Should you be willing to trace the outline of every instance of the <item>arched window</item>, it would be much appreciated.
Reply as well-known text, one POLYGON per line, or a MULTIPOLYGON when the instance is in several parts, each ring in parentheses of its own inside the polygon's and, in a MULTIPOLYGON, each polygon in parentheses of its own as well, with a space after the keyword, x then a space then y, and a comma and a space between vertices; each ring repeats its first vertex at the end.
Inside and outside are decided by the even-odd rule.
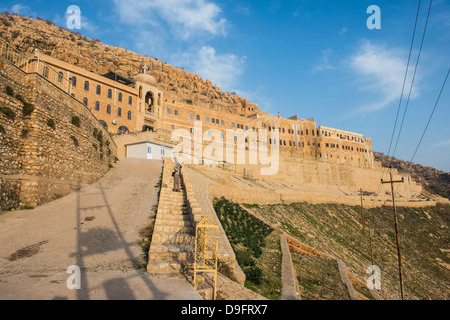
POLYGON ((108 126, 106 122, 102 120, 98 120, 101 125, 106 129, 108 129, 108 126))
POLYGON ((129 132, 128 128, 125 126, 120 126, 118 129, 118 133, 122 134, 127 133, 129 132))
POLYGON ((76 87, 77 83, 77 79, 74 75, 71 79, 72 79, 72 86, 75 87, 76 87))
POLYGON ((87 98, 83 98, 83 103, 86 107, 88 104, 88 99, 87 98))
POLYGON ((108 93, 107 96, 108 98, 112 98, 112 90, 110 89, 108 89, 108 93))
POLYGON ((108 104, 106 110, 107 114, 111 114, 111 106, 109 105, 108 104))
POLYGON ((96 94, 99 95, 101 94, 101 86, 99 85, 97 85, 96 90, 96 94))
POLYGON ((61 83, 63 79, 63 74, 64 73, 60 72, 58 74, 58 82, 60 82, 61 83))
POLYGON ((46 78, 48 78, 49 73, 49 69, 48 67, 44 67, 43 69, 43 73, 42 76, 46 78))
POLYGON ((122 102, 122 93, 119 93, 118 96, 118 101, 121 102, 122 102))
POLYGON ((84 85, 84 89, 85 91, 89 91, 89 82, 87 81, 85 81, 84 85))
POLYGON ((127 115, 128 120, 131 120, 132 114, 131 116, 131 111, 128 111, 128 117, 127 115))
POLYGON ((118 108, 117 112, 117 116, 120 117, 121 117, 121 112, 122 114, 121 109, 122 108, 118 108))
POLYGON ((128 99, 128 104, 131 105, 132 105, 132 98, 130 95, 128 99))
POLYGON ((98 111, 100 110, 100 104, 97 100, 95 103, 95 110, 98 111))

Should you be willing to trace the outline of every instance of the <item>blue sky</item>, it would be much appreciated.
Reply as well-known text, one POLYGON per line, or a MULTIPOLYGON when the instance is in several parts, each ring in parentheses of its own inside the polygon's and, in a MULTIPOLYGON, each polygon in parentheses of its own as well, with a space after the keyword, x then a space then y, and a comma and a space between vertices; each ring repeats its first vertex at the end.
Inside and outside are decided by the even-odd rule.
MULTIPOLYGON (((78 5, 81 10, 81 34, 100 39, 103 43, 120 47, 170 63, 210 80, 226 91, 233 91, 259 105, 261 109, 274 115, 279 111, 284 118, 297 114, 301 118, 315 117, 318 124, 361 133, 372 138, 374 150, 387 154, 397 112, 418 4, 420 0, 340 0, 268 1, 164 0, 129 0, 55 1, 35 0, 31 1, 3 1, 0 9, 50 20, 61 26, 66 26, 68 5, 78 5), (366 12, 370 4, 380 7, 381 29, 369 29, 366 22, 372 16, 366 12)), ((434 0, 408 108, 395 156, 404 160, 410 160, 418 143, 437 98, 450 64, 450 0, 434 0)), ((426 135, 413 162, 450 172, 450 80, 443 93, 426 135)), ((430 0, 422 0, 408 78, 399 118, 402 119, 428 11, 430 0)))

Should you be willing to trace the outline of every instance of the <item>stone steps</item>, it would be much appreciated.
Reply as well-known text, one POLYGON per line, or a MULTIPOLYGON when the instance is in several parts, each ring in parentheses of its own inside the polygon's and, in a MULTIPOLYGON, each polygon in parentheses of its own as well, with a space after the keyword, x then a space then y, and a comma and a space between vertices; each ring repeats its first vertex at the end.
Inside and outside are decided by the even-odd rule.
POLYGON ((165 160, 163 175, 163 186, 160 193, 160 198, 158 206, 154 230, 149 252, 149 259, 147 267, 147 271, 152 274, 169 275, 176 275, 185 274, 193 271, 195 236, 195 223, 191 214, 187 201, 185 188, 181 178, 181 192, 176 192, 172 191, 173 179, 171 175, 174 165, 170 158, 165 160))

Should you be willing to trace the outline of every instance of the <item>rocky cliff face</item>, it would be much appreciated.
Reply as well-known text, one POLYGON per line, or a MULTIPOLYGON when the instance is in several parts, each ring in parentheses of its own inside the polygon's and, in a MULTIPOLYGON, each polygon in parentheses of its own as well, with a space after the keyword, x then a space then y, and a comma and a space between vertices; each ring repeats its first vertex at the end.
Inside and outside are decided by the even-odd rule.
POLYGON ((170 65, 157 59, 143 56, 127 50, 103 44, 97 39, 91 40, 76 32, 69 31, 64 28, 55 26, 51 21, 38 20, 4 12, 0 16, 0 37, 13 45, 22 52, 31 54, 36 47, 46 54, 71 64, 76 65, 95 73, 102 74, 112 71, 130 78, 139 73, 143 65, 147 64, 150 73, 158 82, 157 86, 164 91, 167 101, 174 101, 184 102, 232 113, 245 114, 245 109, 252 108, 258 113, 262 113, 255 104, 251 103, 246 99, 230 93, 222 91, 219 87, 213 85, 211 81, 202 79, 201 77, 170 65))
POLYGON ((450 199, 450 173, 441 171, 431 167, 427 167, 422 165, 400 160, 395 158, 391 158, 381 153, 374 152, 375 160, 380 161, 384 167, 389 167, 391 166, 396 169, 401 173, 409 174, 413 179, 424 186, 425 190, 433 194, 437 194, 443 197, 450 199))

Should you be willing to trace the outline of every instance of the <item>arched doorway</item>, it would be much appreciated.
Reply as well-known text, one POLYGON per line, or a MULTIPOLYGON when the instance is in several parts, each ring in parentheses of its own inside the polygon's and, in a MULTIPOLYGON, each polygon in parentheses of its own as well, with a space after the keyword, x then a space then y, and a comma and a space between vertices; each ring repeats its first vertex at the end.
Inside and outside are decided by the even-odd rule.
POLYGON ((145 98, 145 110, 150 113, 154 113, 154 98, 153 93, 149 91, 146 95, 145 98))

